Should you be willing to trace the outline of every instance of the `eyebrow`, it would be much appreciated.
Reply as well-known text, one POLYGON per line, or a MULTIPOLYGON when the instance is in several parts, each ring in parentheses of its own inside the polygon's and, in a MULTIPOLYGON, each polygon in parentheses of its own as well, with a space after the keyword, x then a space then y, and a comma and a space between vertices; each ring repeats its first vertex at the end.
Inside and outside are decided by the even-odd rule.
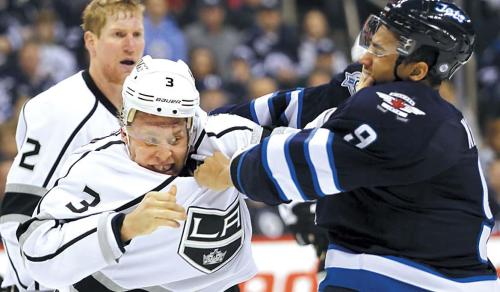
POLYGON ((378 42, 372 41, 372 46, 377 49, 381 49, 384 50, 385 48, 380 44, 378 42))

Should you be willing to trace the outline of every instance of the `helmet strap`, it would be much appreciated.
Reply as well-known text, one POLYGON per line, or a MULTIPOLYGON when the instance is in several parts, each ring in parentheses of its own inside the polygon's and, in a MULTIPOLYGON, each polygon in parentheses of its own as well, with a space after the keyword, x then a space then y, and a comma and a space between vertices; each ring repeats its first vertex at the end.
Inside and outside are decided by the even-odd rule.
POLYGON ((130 158, 130 148, 129 150, 130 144, 130 137, 127 131, 126 125, 125 127, 124 125, 121 129, 121 131, 123 131, 125 135, 126 139, 126 148, 125 146, 128 155, 130 158))
POLYGON ((136 109, 132 108, 131 108, 128 113, 127 117, 126 118, 126 125, 131 124, 133 121, 135 117, 136 111, 136 109))
POLYGON ((192 152, 194 149, 194 145, 197 133, 196 128, 197 124, 196 120, 196 116, 194 116, 187 119, 188 137, 188 154, 192 152))

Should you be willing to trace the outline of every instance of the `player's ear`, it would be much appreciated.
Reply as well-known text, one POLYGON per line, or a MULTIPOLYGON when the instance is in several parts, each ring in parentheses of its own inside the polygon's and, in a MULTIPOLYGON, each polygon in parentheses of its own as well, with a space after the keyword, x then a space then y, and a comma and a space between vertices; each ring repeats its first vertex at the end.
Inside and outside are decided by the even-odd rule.
POLYGON ((96 49, 95 48, 97 37, 95 34, 89 31, 86 31, 84 34, 84 40, 85 46, 91 56, 95 56, 96 49))
POLYGON ((411 67, 411 71, 408 77, 409 77, 410 80, 415 81, 420 81, 426 78, 427 75, 429 70, 429 66, 424 62, 416 62, 418 63, 413 63, 411 67))
POLYGON ((404 78, 401 78, 407 80, 416 81, 414 82, 420 81, 426 78, 429 71, 429 66, 424 62, 413 62, 415 63, 402 64, 405 66, 400 66, 398 69, 398 74, 404 78))
POLYGON ((120 130, 120 134, 122 141, 126 143, 127 145, 128 143, 128 139, 127 134, 124 128, 122 127, 120 130))

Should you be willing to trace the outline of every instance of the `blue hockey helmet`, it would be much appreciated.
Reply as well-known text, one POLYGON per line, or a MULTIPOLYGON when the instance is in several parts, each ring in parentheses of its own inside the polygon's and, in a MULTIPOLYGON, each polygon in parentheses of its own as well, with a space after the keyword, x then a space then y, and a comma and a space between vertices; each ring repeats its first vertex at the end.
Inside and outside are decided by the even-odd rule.
POLYGON ((448 79, 464 64, 468 61, 472 54, 475 41, 475 34, 471 20, 463 10, 454 4, 439 0, 391 0, 385 7, 379 16, 371 15, 366 22, 360 37, 360 45, 367 48, 370 44, 371 38, 382 24, 396 34, 399 40, 398 52, 403 59, 424 46, 434 48, 438 54, 436 61, 430 68, 430 74, 437 77, 441 80, 448 79))

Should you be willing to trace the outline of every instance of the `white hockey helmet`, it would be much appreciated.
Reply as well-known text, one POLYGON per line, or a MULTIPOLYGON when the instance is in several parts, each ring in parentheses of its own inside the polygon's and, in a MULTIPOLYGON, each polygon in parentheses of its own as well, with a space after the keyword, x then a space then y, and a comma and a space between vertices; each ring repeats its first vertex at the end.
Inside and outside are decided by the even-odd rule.
POLYGON ((176 62, 165 59, 154 59, 147 55, 143 57, 130 74, 124 81, 122 92, 123 102, 123 109, 121 118, 124 126, 128 125, 133 121, 136 111, 139 111, 150 114, 160 116, 176 118, 193 118, 199 105, 199 93, 196 88, 193 76, 188 66, 181 59, 176 62))

